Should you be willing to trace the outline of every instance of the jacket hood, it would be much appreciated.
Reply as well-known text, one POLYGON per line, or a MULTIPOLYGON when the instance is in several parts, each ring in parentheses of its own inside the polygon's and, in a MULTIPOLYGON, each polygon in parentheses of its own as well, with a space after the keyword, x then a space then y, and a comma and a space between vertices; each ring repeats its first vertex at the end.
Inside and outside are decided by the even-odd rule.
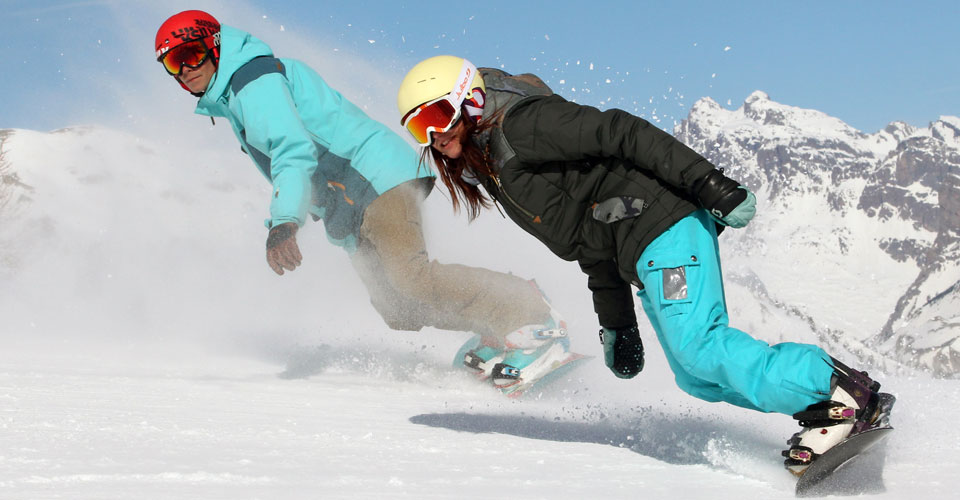
POLYGON ((243 65, 256 57, 273 55, 272 51, 266 43, 246 32, 226 25, 222 25, 220 35, 221 44, 220 49, 220 56, 217 70, 208 87, 198 103, 196 112, 202 114, 213 114, 210 108, 215 105, 218 99, 227 93, 230 82, 234 73, 243 65))

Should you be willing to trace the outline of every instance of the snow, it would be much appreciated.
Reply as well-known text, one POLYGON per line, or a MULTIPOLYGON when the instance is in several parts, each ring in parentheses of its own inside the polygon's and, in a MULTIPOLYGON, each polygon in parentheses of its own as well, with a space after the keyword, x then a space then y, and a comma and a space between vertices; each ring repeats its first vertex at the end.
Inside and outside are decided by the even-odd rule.
MULTIPOLYGON (((764 235, 766 246, 760 251, 753 250, 749 241, 735 247, 731 245, 725 255, 732 268, 748 267, 760 275, 781 301, 804 309, 829 326, 851 332, 877 332, 896 305, 897 296, 863 290, 860 294, 854 291, 867 286, 876 291, 895 289, 902 284, 911 282, 916 276, 915 267, 894 261, 877 246, 877 237, 868 230, 878 228, 863 212, 853 211, 842 217, 830 212, 828 205, 812 201, 806 204, 760 206, 753 230, 764 235), (857 257, 852 259, 837 259, 843 253, 857 257), (841 238, 847 250, 839 247, 841 238), (857 311, 856 315, 850 315, 850 310, 857 311), (852 230, 856 238, 849 235, 852 230)), ((904 234, 915 233, 911 229, 904 234)), ((739 237, 735 232, 731 239, 739 237)))
MULTIPOLYGON (((451 216, 443 195, 431 195, 425 207, 428 243, 436 257, 536 277, 571 325, 573 350, 597 357, 555 385, 519 401, 508 400, 451 365, 453 356, 468 334, 427 329, 420 333, 390 332, 372 310, 342 251, 327 244, 317 224, 302 230, 303 267, 279 279, 262 262, 263 217, 270 189, 230 141, 198 141, 190 162, 172 161, 166 150, 182 138, 173 135, 160 141, 100 127, 81 127, 48 134, 16 130, 4 144, 5 160, 31 189, 17 220, 0 228, 0 245, 16 257, 0 269, 0 315, 4 320, 0 368, 0 498, 480 498, 505 495, 534 498, 765 498, 792 498, 793 479, 782 469, 780 451, 797 426, 789 416, 762 414, 697 400, 678 391, 651 329, 642 321, 649 365, 634 381, 617 380, 602 364, 589 292, 576 265, 552 258, 535 241, 492 212, 470 226, 451 216)), ((918 376, 875 373, 900 399, 886 472, 887 498, 945 495, 959 487, 951 405, 960 395, 957 383, 918 376)), ((772 341, 818 341, 803 318, 766 305, 740 284, 729 283, 733 323, 772 341)), ((826 288, 795 277, 791 287, 777 282, 776 297, 804 304, 826 288)), ((222 134, 189 124, 184 133, 222 134)), ((854 317, 871 321, 874 309, 863 309, 854 317)), ((731 276, 747 269, 731 260, 731 276)))
MULTIPOLYGON (((762 414, 691 400, 672 387, 662 368, 662 356, 653 349, 651 370, 634 381, 619 381, 596 362, 557 392, 527 401, 508 401, 455 370, 442 368, 438 358, 424 378, 400 379, 348 368, 301 379, 279 379, 276 363, 200 350, 172 351, 170 345, 72 345, 68 340, 45 344, 20 341, 0 353, 0 430, 5 448, 0 454, 0 497, 7 498, 417 498, 484 498, 503 494, 524 498, 690 498, 737 499, 752 495, 762 498, 792 498, 793 480, 780 468, 778 451, 795 424, 788 417, 762 414)), ((952 402, 959 396, 956 382, 887 377, 905 409, 895 419, 898 429, 888 445, 885 498, 904 498, 909 495, 944 496, 957 487, 956 433, 952 428, 952 402)))
POLYGON ((872 134, 863 133, 837 118, 817 110, 800 108, 773 101, 765 91, 757 90, 746 97, 740 108, 733 110, 724 109, 709 97, 700 98, 691 108, 691 116, 696 116, 701 125, 713 131, 745 140, 760 133, 761 125, 764 140, 788 145, 799 136, 825 143, 849 144, 853 149, 854 153, 872 159, 883 159, 895 150, 899 141, 914 137, 939 137, 947 146, 955 148, 960 147, 960 118, 953 116, 942 116, 928 128, 916 128, 902 122, 893 122, 883 130, 872 134))
POLYGON ((946 144, 955 148, 960 148, 960 117, 954 116, 940 116, 938 121, 930 125, 935 135, 944 140, 946 144))

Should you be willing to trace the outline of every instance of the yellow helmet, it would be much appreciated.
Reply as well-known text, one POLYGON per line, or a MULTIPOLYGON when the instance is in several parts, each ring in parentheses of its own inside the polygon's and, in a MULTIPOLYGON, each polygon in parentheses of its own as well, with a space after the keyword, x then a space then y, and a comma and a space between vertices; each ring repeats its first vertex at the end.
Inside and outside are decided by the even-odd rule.
POLYGON ((406 114, 419 105, 451 93, 455 91, 455 85, 459 87, 461 83, 457 81, 467 67, 471 68, 474 77, 466 91, 465 99, 471 99, 473 95, 473 88, 479 88, 485 92, 483 80, 473 64, 463 58, 447 55, 432 57, 422 61, 416 65, 407 73, 400 86, 397 97, 400 114, 406 114))

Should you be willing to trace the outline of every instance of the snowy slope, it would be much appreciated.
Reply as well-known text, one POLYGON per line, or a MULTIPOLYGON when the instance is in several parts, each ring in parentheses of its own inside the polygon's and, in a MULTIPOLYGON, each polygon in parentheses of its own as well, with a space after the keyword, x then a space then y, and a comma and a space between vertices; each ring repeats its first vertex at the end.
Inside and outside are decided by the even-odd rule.
MULTIPOLYGON (((692 498, 696 499, 793 498, 793 481, 780 466, 779 450, 794 427, 792 419, 694 401, 671 386, 660 353, 652 349, 650 370, 634 382, 618 381, 597 363, 585 368, 561 390, 528 401, 510 402, 473 382, 461 372, 443 367, 433 350, 416 358, 398 348, 379 351, 378 365, 414 363, 411 371, 384 372, 362 363, 338 362, 312 378, 281 378, 276 363, 166 343, 96 344, 67 340, 46 343, 22 341, 6 342, 0 358, 0 425, 0 498, 142 499, 462 498, 692 498)), ((897 431, 888 444, 885 498, 948 498, 958 486, 952 404, 960 394, 954 381, 886 377, 885 381, 900 395, 897 431)))

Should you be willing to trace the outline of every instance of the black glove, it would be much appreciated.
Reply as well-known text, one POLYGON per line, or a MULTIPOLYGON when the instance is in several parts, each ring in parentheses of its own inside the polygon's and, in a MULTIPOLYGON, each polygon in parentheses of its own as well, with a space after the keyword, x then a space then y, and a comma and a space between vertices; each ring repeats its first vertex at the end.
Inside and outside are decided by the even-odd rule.
POLYGON ((605 364, 617 377, 626 379, 633 378, 644 368, 644 348, 639 333, 638 327, 634 326, 616 329, 600 328, 600 340, 603 345, 605 364))
POLYGON ((725 176, 721 170, 713 170, 705 176, 694 183, 693 192, 702 206, 709 212, 712 217, 722 224, 737 228, 746 226, 756 213, 756 197, 745 187, 738 182, 725 176))

